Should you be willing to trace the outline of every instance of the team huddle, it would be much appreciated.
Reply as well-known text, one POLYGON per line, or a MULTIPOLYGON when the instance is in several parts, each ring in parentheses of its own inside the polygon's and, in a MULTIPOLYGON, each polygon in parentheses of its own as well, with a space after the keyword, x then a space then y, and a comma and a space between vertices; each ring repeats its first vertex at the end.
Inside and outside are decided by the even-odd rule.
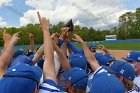
POLYGON ((0 57, 0 93, 140 93, 140 51, 131 51, 127 57, 123 57, 121 61, 114 58, 106 48, 105 46, 101 45, 98 46, 100 50, 105 53, 98 52, 93 42, 88 46, 80 36, 76 34, 74 34, 72 39, 70 39, 71 32, 73 31, 73 26, 72 21, 64 26, 61 30, 61 35, 57 33, 50 35, 49 28, 50 25, 49 20, 41 16, 39 12, 37 12, 38 17, 40 24, 41 31, 43 32, 43 43, 36 51, 34 45, 34 35, 30 33, 29 38, 30 45, 29 46, 29 50, 17 49, 19 50, 14 51, 14 47, 20 38, 20 32, 16 33, 12 36, 6 33, 6 29, 3 33, 4 47, 1 52, 0 57), (73 41, 80 43, 83 49, 79 49, 71 42, 73 41))

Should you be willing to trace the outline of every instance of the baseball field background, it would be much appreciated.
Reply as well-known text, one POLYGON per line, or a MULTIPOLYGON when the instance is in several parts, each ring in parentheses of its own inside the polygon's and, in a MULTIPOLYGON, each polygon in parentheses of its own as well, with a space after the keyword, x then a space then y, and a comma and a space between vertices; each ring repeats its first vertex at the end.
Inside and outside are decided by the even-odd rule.
MULTIPOLYGON (((138 40, 122 40, 108 41, 101 41, 91 42, 87 42, 87 45, 91 44, 89 43, 94 43, 96 45, 97 51, 102 52, 104 51, 99 50, 98 45, 102 44, 103 45, 105 46, 116 59, 121 59, 123 57, 127 56, 129 52, 133 50, 138 51, 140 51, 140 39, 136 39, 138 40)), ((27 50, 29 47, 29 45, 22 45, 20 46, 15 46, 15 50, 21 48, 27 50)), ((73 43, 76 47, 80 49, 81 48, 82 48, 80 44, 78 43, 73 43)), ((35 47, 36 49, 40 47, 38 46, 41 46, 41 44, 39 44, 35 45, 35 47)), ((4 47, 0 47, 0 51, 2 48, 4 47)))

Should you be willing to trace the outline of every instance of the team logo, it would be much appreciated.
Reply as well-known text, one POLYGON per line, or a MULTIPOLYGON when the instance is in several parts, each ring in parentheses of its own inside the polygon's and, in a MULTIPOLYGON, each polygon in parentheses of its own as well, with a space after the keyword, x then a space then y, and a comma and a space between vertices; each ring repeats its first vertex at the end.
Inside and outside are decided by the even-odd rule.
POLYGON ((138 57, 138 61, 140 61, 140 57, 138 57))
POLYGON ((127 57, 130 57, 131 54, 129 53, 127 57))
POLYGON ((124 72, 124 70, 122 68, 120 72, 122 75, 124 72))

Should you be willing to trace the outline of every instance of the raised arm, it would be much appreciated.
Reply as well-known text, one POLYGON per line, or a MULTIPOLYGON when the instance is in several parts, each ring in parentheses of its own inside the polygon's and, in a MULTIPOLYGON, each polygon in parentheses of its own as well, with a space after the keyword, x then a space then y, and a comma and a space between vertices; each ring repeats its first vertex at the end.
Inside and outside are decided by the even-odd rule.
POLYGON ((67 57, 67 43, 64 42, 61 47, 63 54, 64 52, 65 57, 67 57))
POLYGON ((106 47, 104 45, 100 45, 98 46, 99 48, 100 49, 106 53, 104 54, 110 54, 106 47))
POLYGON ((42 45, 37 51, 35 54, 33 59, 31 60, 35 63, 33 64, 37 63, 37 62, 39 59, 44 53, 44 46, 42 45))
POLYGON ((75 34, 74 35, 74 39, 73 40, 77 42, 80 42, 83 48, 84 52, 85 55, 87 60, 91 67, 93 71, 97 70, 100 66, 98 62, 96 60, 93 54, 89 49, 85 42, 83 41, 81 37, 75 34))
POLYGON ((78 54, 83 54, 83 51, 80 50, 76 47, 70 42, 68 42, 67 46, 71 49, 73 53, 78 54))
POLYGON ((13 54, 14 48, 15 43, 16 44, 19 39, 18 35, 19 37, 19 33, 15 33, 12 37, 10 41, 7 45, 5 49, 3 51, 0 57, 0 78, 3 77, 3 76, 7 69, 10 64, 13 54))
POLYGON ((43 67, 44 80, 45 79, 50 79, 56 82, 57 84, 56 75, 55 66, 54 62, 54 58, 53 49, 52 42, 49 31, 49 27, 50 25, 49 20, 43 17, 42 16, 42 19, 40 15, 38 11, 38 15, 40 23, 41 28, 42 28, 44 40, 44 47, 45 61, 43 67))
POLYGON ((3 34, 4 47, 2 51, 4 51, 8 45, 12 37, 10 34, 6 34, 6 29, 4 29, 3 34))
POLYGON ((63 70, 66 71, 70 70, 71 68, 70 64, 66 57, 60 48, 57 46, 55 42, 53 42, 53 45, 54 49, 56 52, 59 58, 59 60, 61 64, 63 70))
POLYGON ((29 48, 29 52, 34 52, 34 35, 30 33, 29 34, 29 39, 30 43, 29 48))
POLYGON ((61 33, 60 40, 61 38, 64 42, 67 41, 67 42, 68 49, 69 47, 71 49, 73 53, 78 54, 83 54, 83 52, 73 45, 70 41, 71 40, 68 41, 66 40, 68 40, 71 32, 67 31, 70 29, 67 27, 65 27, 61 29, 61 33))

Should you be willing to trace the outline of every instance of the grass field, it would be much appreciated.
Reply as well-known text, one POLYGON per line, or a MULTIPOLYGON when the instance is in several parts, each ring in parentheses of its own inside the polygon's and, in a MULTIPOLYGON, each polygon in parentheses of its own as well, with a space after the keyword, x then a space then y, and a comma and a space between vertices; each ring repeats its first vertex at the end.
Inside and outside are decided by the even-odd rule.
MULTIPOLYGON (((115 42, 116 43, 107 43, 102 45, 105 45, 106 48, 110 50, 140 50, 140 42, 125 42, 121 43, 123 42, 119 43, 115 42)), ((79 48, 81 48, 81 45, 79 44, 74 44, 79 48)), ((99 44, 96 44, 96 46, 97 48, 99 44)))
MULTIPOLYGON (((106 43, 102 44, 105 45, 106 48, 110 50, 140 50, 140 42, 125 42, 121 43, 123 42, 119 43, 115 42, 116 43, 108 43, 104 44, 106 43)), ((23 46, 17 46, 16 45, 15 50, 20 48, 25 49, 25 50, 29 48, 29 46, 27 45, 23 46)), ((79 44, 75 44, 76 47, 81 48, 81 45, 79 44)), ((38 45, 36 45, 35 48, 36 49, 40 46, 38 45)), ((99 44, 96 44, 96 46, 97 48, 99 44)), ((1 50, 3 47, 0 47, 1 50)))

